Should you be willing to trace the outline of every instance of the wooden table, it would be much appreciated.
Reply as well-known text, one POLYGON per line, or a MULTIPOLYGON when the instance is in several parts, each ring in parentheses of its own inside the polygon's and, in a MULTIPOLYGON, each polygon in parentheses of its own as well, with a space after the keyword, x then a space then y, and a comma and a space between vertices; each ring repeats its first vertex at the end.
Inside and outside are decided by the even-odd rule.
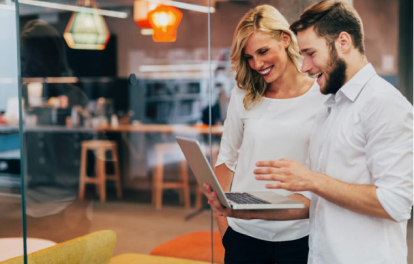
MULTIPOLYGON (((85 133, 93 134, 95 138, 99 138, 99 135, 103 133, 117 133, 121 134, 121 140, 123 141, 129 152, 136 161, 144 161, 146 158, 146 146, 148 143, 146 139, 146 134, 157 133, 165 135, 177 135, 191 137, 193 138, 199 135, 209 136, 210 130, 213 136, 218 137, 222 135, 224 128, 222 125, 209 127, 205 125, 165 124, 130 124, 126 125, 120 125, 116 127, 110 127, 112 126, 95 128, 89 127, 70 127, 50 125, 44 126, 23 126, 24 133, 36 132, 45 133, 85 133), (138 140, 134 145, 131 141, 127 134, 138 134, 138 140)), ((17 126, 0 125, 0 134, 3 133, 12 132, 19 133, 19 127, 17 126)), ((148 169, 146 163, 143 162, 143 174, 145 174, 148 169)))
POLYGON ((211 129, 207 126, 201 126, 181 125, 159 124, 140 124, 138 125, 121 125, 117 127, 110 127, 100 128, 99 131, 106 132, 117 132, 140 133, 155 133, 178 134, 209 134, 211 130, 212 135, 222 135, 224 128, 223 126, 212 126, 211 129))
MULTIPOLYGON (((206 126, 190 125, 159 124, 158 124, 141 124, 137 125, 121 125, 117 127, 110 127, 112 126, 95 128, 77 127, 70 127, 49 125, 45 126, 24 126, 24 131, 27 132, 80 132, 91 133, 114 132, 141 133, 155 133, 178 134, 203 134, 205 135, 210 133, 210 127, 206 126)), ((19 132, 19 126, 14 126, 0 125, 0 132, 19 132)), ((224 128, 222 125, 211 126, 211 133, 214 135, 222 135, 224 128)))
MULTIPOLYGON (((19 256, 23 255, 23 237, 15 238, 0 238, 0 261, 2 261, 19 256)), ((26 242, 27 248, 27 254, 46 248, 53 246, 57 243, 49 240, 34 238, 27 238, 26 242)))
POLYGON ((126 134, 146 134, 150 133, 171 134, 178 135, 189 136, 193 137, 199 135, 209 135, 210 131, 213 136, 220 136, 223 134, 224 126, 218 125, 210 127, 205 125, 182 125, 160 124, 135 124, 133 125, 121 125, 117 127, 107 127, 98 129, 101 132, 108 132, 121 133, 124 143, 135 160, 141 160, 146 155, 145 150, 146 141, 145 138, 141 138, 138 145, 140 145, 142 149, 138 150, 132 143, 126 134))

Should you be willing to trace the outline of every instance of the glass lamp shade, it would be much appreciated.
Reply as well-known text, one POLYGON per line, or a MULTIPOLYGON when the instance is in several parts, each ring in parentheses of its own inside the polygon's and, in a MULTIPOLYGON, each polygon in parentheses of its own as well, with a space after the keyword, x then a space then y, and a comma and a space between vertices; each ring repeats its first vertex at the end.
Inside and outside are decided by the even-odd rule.
POLYGON ((96 13, 92 13, 74 12, 72 15, 64 33, 64 37, 69 47, 75 49, 84 49, 103 50, 108 42, 110 37, 110 33, 105 22, 104 18, 100 15, 96 13))
POLYGON ((182 18, 182 12, 178 9, 172 6, 160 5, 154 10, 149 13, 148 16, 150 24, 154 31, 153 36, 153 40, 157 42, 174 42, 176 39, 176 32, 179 24, 182 18))

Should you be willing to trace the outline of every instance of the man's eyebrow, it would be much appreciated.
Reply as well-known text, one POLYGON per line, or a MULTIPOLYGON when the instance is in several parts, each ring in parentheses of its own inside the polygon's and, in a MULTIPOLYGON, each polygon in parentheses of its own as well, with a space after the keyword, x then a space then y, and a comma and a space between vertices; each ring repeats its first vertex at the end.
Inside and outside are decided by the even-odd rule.
POLYGON ((299 51, 299 52, 302 56, 304 52, 305 53, 309 52, 309 48, 306 48, 299 51))

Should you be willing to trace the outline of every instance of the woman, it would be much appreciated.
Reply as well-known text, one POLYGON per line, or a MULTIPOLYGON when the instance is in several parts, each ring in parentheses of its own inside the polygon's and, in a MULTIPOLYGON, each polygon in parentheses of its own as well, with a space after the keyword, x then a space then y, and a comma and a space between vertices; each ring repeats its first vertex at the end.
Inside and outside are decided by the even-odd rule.
MULTIPOLYGON (((215 168, 216 175, 224 191, 241 191, 256 191, 267 190, 264 182, 254 180, 255 162, 262 160, 294 159, 303 163, 307 154, 311 130, 316 113, 321 109, 326 98, 321 93, 315 80, 300 73, 301 58, 294 34, 290 31, 288 22, 273 6, 261 5, 248 12, 238 24, 233 38, 231 59, 236 75, 237 86, 232 91, 221 143, 221 148, 215 168)), ((308 254, 308 240, 309 224, 308 220, 283 221, 245 220, 215 216, 226 250, 225 263, 306 263, 308 254)), ((283 190, 277 190, 278 193, 294 198, 302 195, 283 190)))

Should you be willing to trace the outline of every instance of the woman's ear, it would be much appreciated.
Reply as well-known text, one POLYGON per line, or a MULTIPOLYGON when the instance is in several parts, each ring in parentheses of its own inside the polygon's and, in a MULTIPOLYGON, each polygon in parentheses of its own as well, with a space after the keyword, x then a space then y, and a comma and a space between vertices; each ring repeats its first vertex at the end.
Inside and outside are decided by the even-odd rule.
POLYGON ((285 49, 287 49, 289 47, 291 40, 291 39, 290 35, 283 31, 282 32, 282 41, 285 49))

